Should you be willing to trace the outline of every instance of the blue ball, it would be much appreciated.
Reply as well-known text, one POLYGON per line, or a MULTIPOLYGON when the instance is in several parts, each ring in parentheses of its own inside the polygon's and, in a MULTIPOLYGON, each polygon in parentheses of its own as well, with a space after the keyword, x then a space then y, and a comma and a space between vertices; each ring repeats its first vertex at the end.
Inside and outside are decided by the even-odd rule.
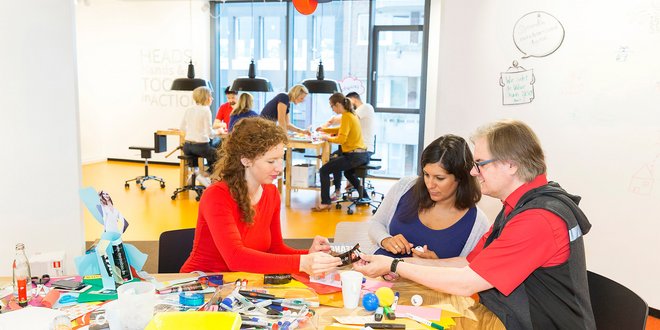
POLYGON ((377 296, 373 293, 367 293, 363 296, 362 303, 362 304, 365 310, 370 311, 374 311, 378 308, 379 304, 379 300, 377 296))

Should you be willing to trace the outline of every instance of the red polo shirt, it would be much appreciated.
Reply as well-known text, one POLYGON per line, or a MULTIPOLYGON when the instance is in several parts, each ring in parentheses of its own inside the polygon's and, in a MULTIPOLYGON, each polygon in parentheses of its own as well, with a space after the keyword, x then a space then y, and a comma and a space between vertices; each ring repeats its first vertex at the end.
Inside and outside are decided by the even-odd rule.
POLYGON ((219 107, 217 112, 216 119, 220 120, 227 124, 227 128, 228 128, 230 119, 230 113, 231 113, 233 109, 232 105, 228 102, 226 102, 219 107))
MULTIPOLYGON (((556 266, 566 261, 570 254, 568 233, 566 224, 560 217, 549 211, 541 209, 530 209, 517 215, 506 224, 500 236, 484 249, 484 245, 488 236, 492 233, 493 227, 485 234, 467 258, 470 263, 469 267, 492 285, 503 294, 507 296, 517 287, 534 271, 538 268, 556 266)), ((510 214, 516 204, 525 193, 533 189, 547 184, 546 174, 541 174, 530 182, 524 184, 518 188, 504 200, 505 215, 510 214)))

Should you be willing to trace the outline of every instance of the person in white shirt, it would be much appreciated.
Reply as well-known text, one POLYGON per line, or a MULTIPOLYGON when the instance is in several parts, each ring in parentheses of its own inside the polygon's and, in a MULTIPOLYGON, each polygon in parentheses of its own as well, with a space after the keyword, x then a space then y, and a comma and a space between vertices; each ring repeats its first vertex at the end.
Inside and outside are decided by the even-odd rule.
POLYGON ((354 92, 349 92, 346 96, 351 102, 355 108, 355 112, 360 122, 363 138, 368 151, 372 154, 375 152, 374 148, 375 136, 378 124, 373 106, 367 103, 362 102, 358 93, 354 92))
POLYGON ((185 132, 185 142, 183 148, 184 155, 191 155, 205 158, 209 168, 209 173, 213 171, 213 166, 217 159, 216 148, 212 147, 210 143, 214 137, 220 134, 219 130, 214 130, 211 125, 212 123, 210 105, 213 99, 211 90, 207 87, 198 87, 193 92, 193 99, 196 104, 187 109, 180 125, 180 129, 185 132))

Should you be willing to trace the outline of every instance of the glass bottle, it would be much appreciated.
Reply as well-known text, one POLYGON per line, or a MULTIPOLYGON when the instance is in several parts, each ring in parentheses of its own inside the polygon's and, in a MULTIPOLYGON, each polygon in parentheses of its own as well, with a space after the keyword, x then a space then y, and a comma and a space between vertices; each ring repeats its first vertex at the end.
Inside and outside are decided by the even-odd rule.
POLYGON ((18 303, 21 307, 27 306, 30 297, 29 292, 31 292, 31 275, 29 262, 25 252, 25 248, 23 243, 17 243, 16 248, 15 257, 13 265, 13 277, 14 293, 17 297, 18 303))

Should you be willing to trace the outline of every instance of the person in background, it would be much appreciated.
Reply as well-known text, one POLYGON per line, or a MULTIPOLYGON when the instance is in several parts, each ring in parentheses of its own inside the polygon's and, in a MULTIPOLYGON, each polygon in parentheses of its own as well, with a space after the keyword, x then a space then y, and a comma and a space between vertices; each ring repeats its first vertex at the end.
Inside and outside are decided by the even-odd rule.
POLYGON ((213 124, 213 128, 216 129, 223 128, 227 132, 230 120, 230 115, 236 103, 237 92, 231 90, 229 85, 224 90, 225 97, 226 95, 227 102, 219 106, 216 117, 213 124))
POLYGON ((358 118, 361 126, 363 138, 368 151, 371 157, 374 152, 375 135, 378 127, 378 123, 373 106, 367 103, 363 103, 358 93, 354 92, 349 92, 346 96, 351 102, 355 110, 355 114, 358 118))
POLYGON ((473 158, 467 142, 459 136, 448 134, 433 141, 423 150, 420 163, 421 175, 401 178, 389 191, 371 221, 369 232, 370 239, 377 243, 380 248, 374 253, 395 257, 446 258, 460 256, 466 257, 488 229, 490 224, 486 216, 476 205, 482 196, 476 179, 469 174, 473 164, 473 158))
POLYGON ((590 230, 591 224, 577 205, 581 197, 569 194, 556 183, 547 181, 544 154, 536 134, 525 123, 515 120, 501 120, 480 128, 473 136, 475 163, 470 173, 480 181, 482 193, 501 200, 503 207, 492 226, 467 257, 431 260, 418 258, 396 259, 380 255, 363 255, 361 261, 354 265, 355 269, 369 276, 377 276, 392 272, 436 290, 458 295, 469 296, 478 291, 481 303, 495 313, 508 329, 596 329, 589 294, 583 236, 590 230))
MULTIPOLYGON (((193 90, 193 99, 196 104, 187 109, 181 123, 180 128, 185 134, 185 142, 183 146, 183 151, 185 155, 190 155, 205 158, 210 172, 212 172, 217 158, 216 154, 217 150, 211 144, 212 138, 220 134, 221 129, 213 129, 211 126, 211 111, 209 107, 213 100, 211 90, 207 87, 202 86, 193 90)), ((205 185, 209 183, 208 180, 204 180, 205 185)))
POLYGON ((288 93, 279 93, 265 105, 260 114, 263 117, 277 122, 281 127, 285 128, 285 130, 303 134, 311 134, 308 131, 297 127, 291 123, 290 114, 290 107, 291 103, 296 104, 296 105, 302 103, 309 92, 303 85, 294 85, 289 91, 288 93))
POLYGON ((233 128, 237 122, 241 119, 250 117, 259 116, 259 114, 252 110, 253 106, 253 97, 250 93, 244 92, 239 97, 239 99, 234 108, 230 116, 228 132, 232 132, 233 128))
POLYGON ((273 182, 283 171, 284 144, 288 141, 287 133, 273 122, 260 117, 249 117, 237 122, 233 131, 224 142, 219 152, 219 160, 212 177, 218 180, 205 190, 199 205, 198 218, 192 252, 182 267, 181 272, 201 271, 214 272, 291 273, 300 271, 315 275, 331 271, 341 264, 340 258, 329 255, 330 246, 326 237, 316 236, 309 250, 296 250, 285 245, 281 234, 280 215, 281 202, 279 192, 273 182))
MULTIPOLYGON (((332 173, 334 178, 340 177, 343 170, 346 177, 358 190, 358 192, 363 192, 363 196, 358 196, 358 198, 368 198, 361 188, 361 184, 355 172, 354 168, 367 163, 370 158, 363 140, 359 120, 355 114, 350 100, 340 93, 336 93, 330 96, 329 101, 332 110, 337 114, 342 114, 341 123, 337 135, 333 137, 326 135, 322 135, 320 139, 340 145, 342 152, 339 156, 332 158, 319 169, 321 185, 321 203, 311 209, 316 212, 330 210, 332 201, 330 195, 330 174, 332 173)), ((335 191, 339 190, 339 187, 335 186, 335 191)))

